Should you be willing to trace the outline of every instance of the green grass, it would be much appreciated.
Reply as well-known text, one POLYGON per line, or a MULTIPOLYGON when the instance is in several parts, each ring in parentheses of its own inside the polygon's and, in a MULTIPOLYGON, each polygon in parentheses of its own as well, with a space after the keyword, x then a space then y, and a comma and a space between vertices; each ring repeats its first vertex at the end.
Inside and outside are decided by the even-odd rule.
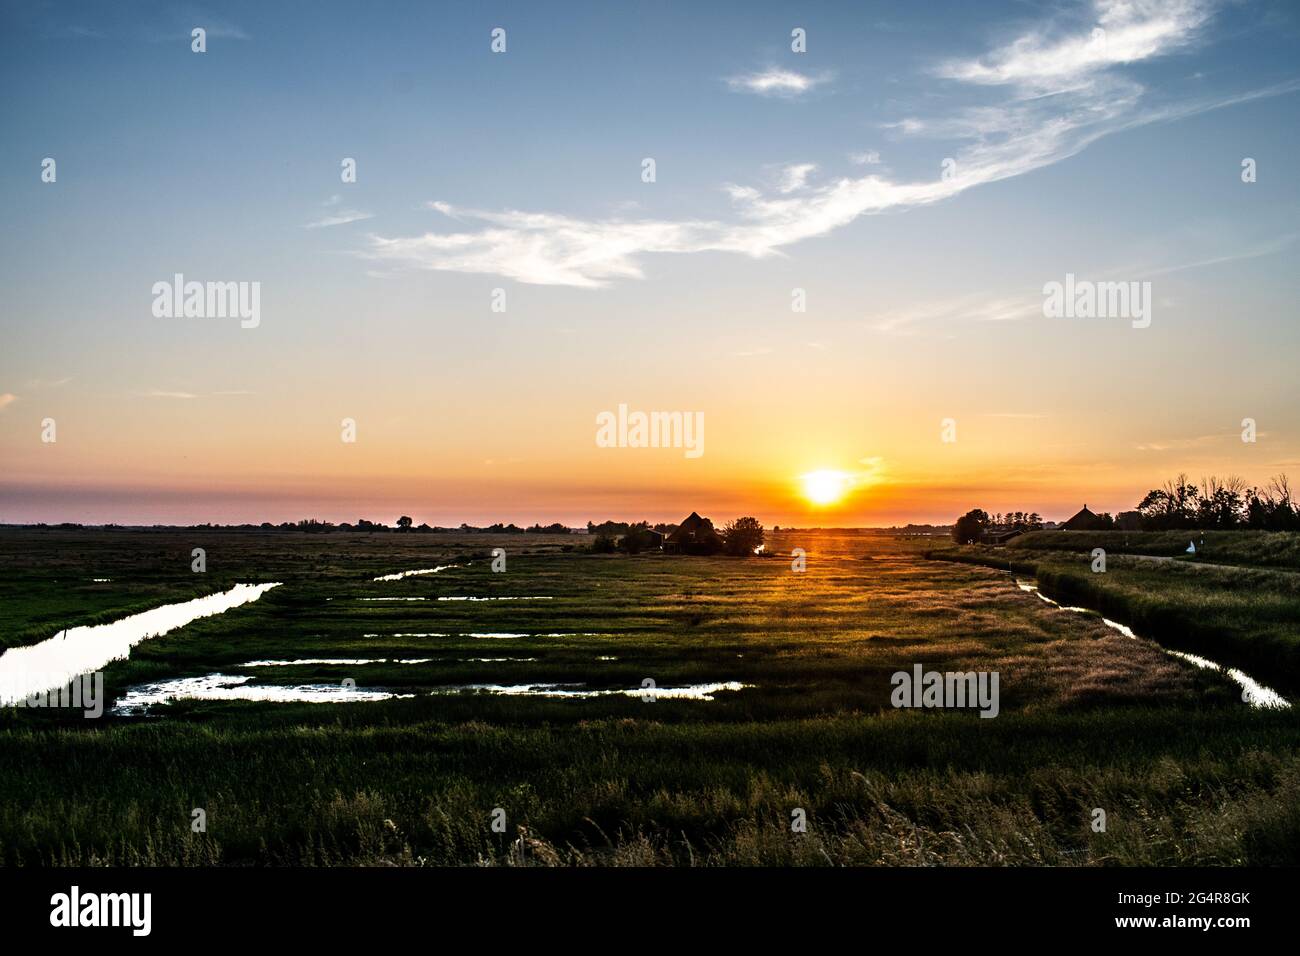
MULTIPOLYGON (((1149 561, 1108 551, 1105 573, 1093 573, 1091 552, 1072 553, 1062 550, 1032 550, 1024 546, 1012 549, 956 548, 933 552, 935 556, 1004 569, 1035 578, 1045 593, 1063 603, 1087 607, 1130 627, 1141 635, 1178 650, 1190 651, 1247 671, 1252 676, 1286 693, 1300 693, 1300 576, 1292 572, 1252 568, 1149 561)), ((1085 546, 1096 540, 1088 533, 1085 546)))
POLYGON ((1139 554, 1174 557, 1189 563, 1213 563, 1255 567, 1300 570, 1300 533, 1292 532, 1187 530, 1183 531, 1149 532, 1104 531, 1098 532, 1050 531, 1032 532, 1012 539, 1006 547, 1014 550, 1088 552, 1099 547, 1116 554, 1139 554), (1198 550, 1196 556, 1185 554, 1189 544, 1194 542, 1198 550))
POLYGON ((1300 729, 1290 716, 1260 713, 1126 709, 1069 716, 1018 714, 992 721, 916 713, 731 723, 606 718, 529 726, 428 721, 402 709, 385 720, 353 711, 348 719, 261 720, 244 706, 219 725, 188 722, 61 732, 14 730, 5 733, 0 851, 9 864, 426 864, 503 863, 527 861, 704 864, 1293 864, 1300 856, 1300 729), (796 807, 807 812, 809 833, 792 834, 789 820, 796 807), (508 832, 493 834, 488 822, 497 806, 507 811, 508 832), (189 831, 193 807, 207 810, 208 833, 189 831), (1094 807, 1107 811, 1106 833, 1089 829, 1094 807))
MULTIPOLYGON (((49 580, 106 575, 125 588, 156 586, 159 603, 189 584, 189 547, 208 548, 210 590, 242 579, 285 582, 256 602, 143 643, 105 673, 113 692, 142 681, 219 672, 284 683, 355 681, 415 693, 413 699, 346 705, 178 702, 144 718, 87 720, 56 711, 0 710, 0 862, 10 865, 478 864, 1259 864, 1300 862, 1300 722, 1293 713, 1250 711, 1222 675, 1182 665, 1151 644, 1121 637, 1092 616, 1066 614, 1017 589, 1007 575, 979 565, 925 560, 927 543, 836 533, 780 534, 771 550, 807 549, 808 571, 796 575, 787 560, 597 556, 561 550, 583 540, 538 536, 236 534, 228 532, 0 532, 0 579, 21 572, 29 587, 8 593, 14 621, 45 621, 60 592, 49 580), (890 675, 916 663, 938 670, 997 670, 1001 681, 1001 715, 898 711, 889 706, 890 675), (636 687, 648 676, 660 686, 736 679, 755 686, 708 702, 611 698, 572 700, 426 693, 444 684, 579 682, 595 687, 636 687), (433 658, 430 664, 242 669, 249 659, 352 656, 433 658), (363 596, 550 596, 537 602, 365 602, 363 596), (378 584, 375 575, 456 561, 468 567, 378 584), (496 545, 508 549, 508 571, 494 575, 482 556, 496 545), (526 632, 519 640, 474 639, 468 632, 526 632), (795 807, 808 813, 808 833, 790 832, 795 807), (189 830, 195 807, 207 810, 207 833, 189 830), (1096 806, 1108 812, 1106 833, 1088 827, 1096 806), (507 811, 507 833, 489 827, 495 807, 507 811), (477 662, 462 657, 535 657, 535 661, 477 662)), ((1212 569, 1175 567, 1180 574, 1218 574, 1212 569)), ((69 618, 93 610, 69 603, 69 618)))

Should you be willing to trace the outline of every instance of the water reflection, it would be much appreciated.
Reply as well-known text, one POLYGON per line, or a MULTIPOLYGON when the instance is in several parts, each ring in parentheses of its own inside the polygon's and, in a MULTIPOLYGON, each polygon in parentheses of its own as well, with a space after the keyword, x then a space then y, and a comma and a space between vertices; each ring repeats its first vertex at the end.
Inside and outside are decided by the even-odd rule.
POLYGON ((609 696, 662 699, 685 699, 707 701, 714 701, 714 695, 723 691, 737 691, 754 686, 735 681, 674 687, 644 687, 605 689, 589 689, 580 684, 544 683, 512 684, 478 684, 450 685, 432 689, 437 694, 480 693, 509 696, 564 697, 571 698, 591 698, 609 696))
POLYGON ((256 600, 278 583, 238 584, 229 590, 185 602, 165 605, 106 624, 71 628, 35 645, 11 648, 0 654, 0 705, 9 705, 29 696, 66 685, 79 675, 98 670, 112 661, 128 657, 131 649, 146 639, 164 634, 204 617, 215 615, 256 600))
POLYGON ((200 677, 178 678, 140 685, 131 688, 117 700, 111 712, 118 715, 137 715, 145 713, 151 706, 177 700, 264 701, 286 703, 347 703, 412 697, 414 694, 399 694, 384 690, 360 688, 346 684, 310 684, 293 686, 271 685, 248 685, 252 677, 216 674, 200 677))
POLYGON ((435 574, 445 570, 462 567, 462 565, 447 565, 445 566, 437 566, 433 568, 409 570, 380 576, 373 578, 373 582, 383 582, 400 580, 408 577, 431 574, 435 574))

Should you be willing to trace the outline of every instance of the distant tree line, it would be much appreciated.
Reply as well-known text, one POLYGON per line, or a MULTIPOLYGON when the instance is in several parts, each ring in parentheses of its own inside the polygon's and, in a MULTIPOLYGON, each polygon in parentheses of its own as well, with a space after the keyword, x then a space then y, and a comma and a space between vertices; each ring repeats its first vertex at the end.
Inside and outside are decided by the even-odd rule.
POLYGON ((426 523, 416 526, 410 516, 402 515, 392 526, 362 518, 353 523, 344 522, 336 524, 331 522, 314 519, 305 519, 277 524, 265 522, 259 525, 241 525, 223 526, 207 524, 191 526, 198 528, 216 528, 276 530, 315 533, 346 532, 457 533, 508 534, 540 533, 555 534, 571 534, 574 530, 558 522, 543 526, 539 523, 524 529, 514 524, 496 523, 485 527, 472 526, 464 523, 457 527, 443 526, 432 526, 426 523))
MULTIPOLYGON (((1237 476, 1203 478, 1200 485, 1193 484, 1184 473, 1145 494, 1135 511, 1121 512, 1117 517, 1104 513, 1097 515, 1097 528, 1102 529, 1137 530, 1237 530, 1300 531, 1300 507, 1294 499, 1286 475, 1276 476, 1264 487, 1249 486, 1237 476)), ((981 509, 974 509, 957 519, 951 532, 958 544, 979 541, 987 533, 999 531, 1027 531, 1040 529, 1043 523, 1037 513, 1014 512, 991 515, 981 509)))
MULTIPOLYGON (((660 534, 666 538, 678 529, 678 525, 662 523, 653 525, 647 521, 628 523, 608 521, 600 525, 589 522, 588 529, 595 536, 588 550, 597 553, 611 553, 617 551, 633 554, 655 549, 661 544, 660 534)), ((727 523, 720 532, 714 533, 711 525, 706 521, 707 531, 693 542, 689 553, 699 555, 723 553, 738 556, 747 556, 760 553, 765 537, 765 528, 755 517, 741 517, 727 523)))
POLYGON ((1028 513, 1017 511, 1003 514, 999 513, 993 515, 990 519, 990 526, 1004 530, 1029 531, 1043 529, 1043 520, 1037 512, 1028 513))
POLYGON ((617 536, 624 535, 634 530, 653 530, 664 534, 668 534, 676 530, 678 525, 669 523, 652 523, 644 520, 639 522, 619 522, 608 520, 598 524, 588 520, 586 527, 589 533, 598 536, 617 536))
POLYGON ((954 540, 961 544, 977 542, 988 532, 1025 532, 1043 529, 1042 517, 1036 512, 1029 513, 1018 511, 991 515, 982 509, 973 509, 957 519, 951 530, 954 540))
POLYGON ((1142 530, 1200 529, 1209 530, 1240 529, 1269 530, 1300 530, 1300 509, 1294 499, 1286 475, 1275 476, 1265 487, 1248 487, 1244 480, 1236 476, 1203 478, 1200 486, 1192 484, 1184 473, 1147 493, 1138 506, 1142 530))

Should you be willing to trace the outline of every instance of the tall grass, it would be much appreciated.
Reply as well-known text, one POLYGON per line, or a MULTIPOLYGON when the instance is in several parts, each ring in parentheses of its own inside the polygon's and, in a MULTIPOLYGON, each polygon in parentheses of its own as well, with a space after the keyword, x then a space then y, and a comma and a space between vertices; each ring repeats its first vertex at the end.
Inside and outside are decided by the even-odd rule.
MULTIPOLYGON (((1092 616, 1061 614, 986 567, 923 560, 917 543, 826 532, 775 535, 771 550, 807 549, 807 571, 795 574, 785 560, 597 556, 561 552, 562 540, 507 543, 510 571, 494 575, 473 544, 450 536, 236 536, 214 532, 195 541, 231 579, 286 581, 257 602, 147 641, 105 670, 110 692, 138 682, 221 671, 277 683, 356 681, 415 693, 412 699, 350 705, 180 702, 144 718, 89 721, 57 711, 0 711, 0 862, 5 864, 276 865, 1178 864, 1300 862, 1296 800, 1300 768, 1300 723, 1294 715, 1250 711, 1222 675, 1182 665, 1148 643, 1121 638, 1092 616), (1001 716, 899 711, 890 707, 891 673, 916 663, 938 670, 997 670, 1001 676, 1001 716), (703 702, 606 697, 582 701, 425 693, 450 683, 547 681, 634 688, 647 676, 660 686, 734 679, 754 686, 703 702), (240 669, 253 658, 419 657, 430 663, 240 669), (375 584, 373 576, 402 569, 469 562, 437 575, 375 584), (550 596, 539 602, 437 602, 439 595, 550 596), (1089 825, 1095 808, 1107 810, 1108 830, 1096 834, 1089 825), (524 638, 485 641, 470 632, 518 632, 524 638), (428 597, 416 602, 365 602, 374 595, 428 597), (207 832, 190 829, 193 809, 206 810, 207 832), (806 813, 807 833, 791 830, 794 811, 806 813), (495 808, 506 813, 506 833, 491 828, 495 808)), ((25 573, 30 592, 8 592, 13 620, 44 614, 66 574, 104 568, 126 588, 193 586, 188 575, 157 563, 187 553, 187 533, 89 538, 95 557, 78 570, 75 532, 13 542, 0 532, 0 565, 25 573)), ((1202 600, 1203 582, 1231 572, 1221 590, 1244 599, 1281 575, 1117 561, 1121 575, 1166 574, 1164 590, 1137 576, 1132 588, 1202 600)), ((1003 550, 1021 568, 1071 571, 1076 554, 1003 550)), ((957 558, 991 560, 963 549, 947 549, 957 558)))

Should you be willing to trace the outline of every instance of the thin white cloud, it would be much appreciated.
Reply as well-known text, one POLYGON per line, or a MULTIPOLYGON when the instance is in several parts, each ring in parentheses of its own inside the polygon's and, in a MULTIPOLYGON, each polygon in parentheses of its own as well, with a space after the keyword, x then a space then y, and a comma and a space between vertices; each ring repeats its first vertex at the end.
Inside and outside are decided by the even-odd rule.
POLYGON ((787 166, 783 170, 779 190, 782 194, 786 194, 800 190, 806 186, 809 175, 818 169, 815 163, 804 163, 787 166))
POLYGON ((204 28, 208 42, 217 39, 247 40, 251 37, 243 28, 223 18, 212 16, 194 4, 182 4, 171 7, 163 18, 166 22, 160 26, 149 27, 146 34, 151 42, 173 42, 183 37, 186 44, 190 42, 192 30, 197 27, 204 28))
MULTIPOLYGON (((906 181, 893 179, 882 166, 808 185, 814 163, 788 165, 785 177, 770 189, 731 184, 723 187, 734 205, 731 219, 679 219, 583 218, 548 212, 474 210, 436 201, 428 207, 465 225, 462 230, 405 237, 370 236, 363 256, 399 267, 497 275, 529 283, 598 288, 620 279, 642 278, 645 256, 655 253, 731 252, 759 258, 783 254, 784 247, 834 231, 863 216, 908 209, 949 199, 973 187, 1016 177, 1072 157, 1101 137, 1145 124, 1169 121, 1204 111, 1295 90, 1296 82, 1236 95, 1143 107, 1144 87, 1114 72, 1118 66, 1182 49, 1196 39, 1210 14, 1205 1, 1097 0, 1096 20, 1106 31, 1104 54, 1078 52, 1092 40, 1092 24, 1083 24, 1075 36, 1060 37, 1056 26, 1029 34, 979 60, 948 62, 944 74, 976 89, 1011 84, 1010 96, 938 117, 909 117, 889 126, 901 135, 952 140, 953 174, 906 181), (1064 65, 1051 66, 1057 55, 1064 65)), ((1033 303, 1018 299, 965 304, 987 320, 1018 317, 1033 303)), ((885 316, 885 331, 913 319, 885 316)))
POLYGON ((878 165, 882 162, 880 153, 874 149, 861 152, 850 155, 850 161, 857 165, 878 165))
MULTIPOLYGON (((336 212, 331 212, 312 222, 304 224, 303 228, 314 229, 348 224, 354 222, 367 220, 373 218, 373 214, 357 210, 347 209, 340 209, 336 212)), ((337 205, 340 197, 335 196, 323 204, 327 209, 337 205)))
POLYGON ((0 393, 0 410, 2 410, 18 399, 14 393, 5 393, 0 393))
POLYGON ((1069 82, 1112 66, 1135 63, 1182 49, 1196 40, 1199 30, 1212 18, 1213 10, 1208 0, 1095 0, 1092 9, 1096 21, 1090 28, 1061 35, 1049 25, 1024 35, 980 59, 950 61, 940 66, 939 75, 977 84, 1019 84, 1042 86, 1069 82))
POLYGON ((1239 251, 1203 259, 1196 261, 1158 268, 1141 273, 1140 278, 1148 278, 1193 269, 1209 267, 1221 264, 1269 256, 1285 250, 1294 244, 1298 236, 1294 233, 1289 233, 1247 246, 1239 251))
POLYGON ((1159 440, 1152 442, 1138 444, 1134 446, 1136 450, 1159 452, 1192 448, 1239 438, 1238 433, 1225 433, 1205 435, 1188 438, 1179 438, 1159 440))
MULTIPOLYGON (((1042 317, 1042 293, 1031 294, 998 296, 988 293, 978 293, 942 300, 912 304, 905 308, 881 313, 872 317, 867 327, 879 332, 906 334, 906 328, 914 323, 955 320, 1002 321, 1042 317)), ((1183 271, 1274 255, 1291 247, 1300 236, 1294 232, 1248 244, 1231 253, 1166 266, 1135 269, 1101 269, 1089 275, 1099 281, 1125 281, 1142 280, 1183 271)))
MULTIPOLYGON (((135 393, 142 397, 181 400, 192 400, 205 397, 205 394, 180 391, 173 391, 152 389, 147 391, 135 393)), ((220 390, 207 393, 207 397, 250 396, 256 394, 248 390, 220 390)))
POLYGON ((340 208, 343 200, 341 194, 334 194, 321 203, 323 211, 321 217, 314 221, 304 224, 303 228, 311 229, 324 228, 352 223, 373 218, 371 213, 353 209, 340 208))
POLYGON ((801 95, 824 82, 826 77, 803 74, 796 71, 778 68, 771 68, 763 71, 735 76, 727 79, 727 84, 733 91, 754 93, 759 95, 788 97, 801 95))
POLYGON ((890 333, 902 331, 913 323, 959 319, 978 321, 1006 321, 1042 315, 1042 294, 1011 296, 993 296, 986 293, 979 293, 926 303, 921 303, 877 315, 867 324, 876 331, 890 333))

